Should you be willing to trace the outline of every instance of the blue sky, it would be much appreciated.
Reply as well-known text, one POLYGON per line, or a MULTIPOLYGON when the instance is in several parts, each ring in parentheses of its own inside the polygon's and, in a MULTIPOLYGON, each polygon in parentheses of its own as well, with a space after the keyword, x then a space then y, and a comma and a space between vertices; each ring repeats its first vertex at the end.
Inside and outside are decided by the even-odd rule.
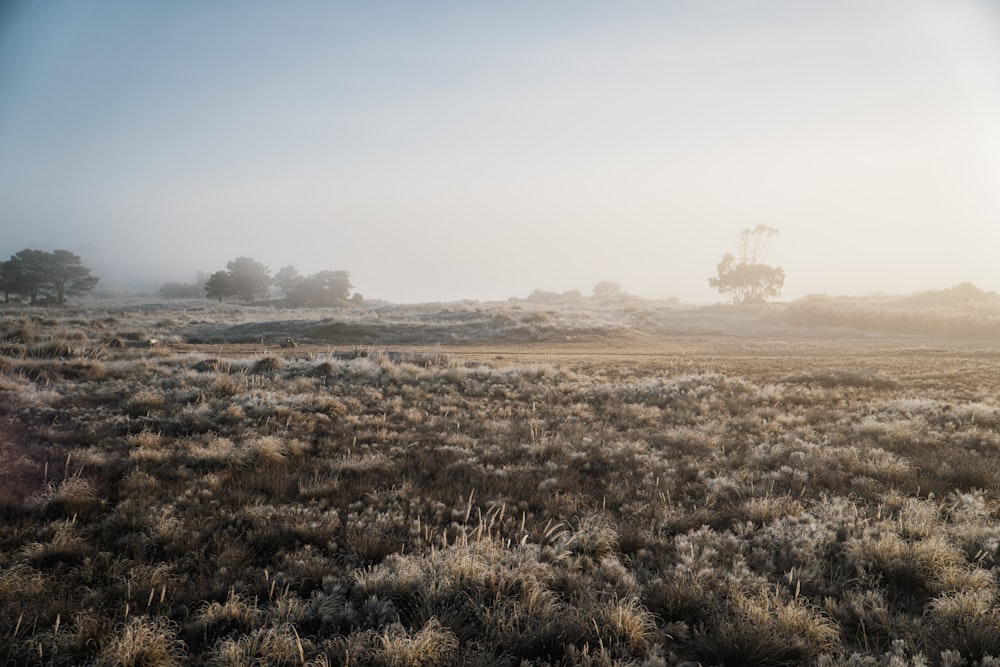
POLYGON ((764 222, 781 230, 766 259, 786 268, 786 299, 813 293, 907 292, 971 281, 986 289, 1000 289, 1000 64, 1000 8, 993 2, 904 0, 821 2, 293 2, 7 2, 0 21, 0 256, 28 247, 78 251, 112 285, 155 285, 222 268, 233 256, 250 255, 276 269, 294 263, 303 273, 344 268, 364 295, 403 302, 524 296, 534 289, 587 291, 599 280, 614 280, 633 293, 703 302, 719 300, 706 281, 741 229, 764 222))

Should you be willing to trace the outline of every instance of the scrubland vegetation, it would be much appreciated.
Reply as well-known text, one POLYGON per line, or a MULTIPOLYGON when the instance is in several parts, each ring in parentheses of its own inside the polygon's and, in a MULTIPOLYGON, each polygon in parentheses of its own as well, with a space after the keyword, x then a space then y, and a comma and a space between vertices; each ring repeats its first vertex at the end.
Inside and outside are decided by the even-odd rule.
POLYGON ((833 298, 823 295, 809 297, 792 302, 782 311, 788 322, 798 325, 814 326, 818 325, 849 326, 862 330, 906 334, 992 338, 1000 338, 1000 295, 981 290, 968 282, 948 289, 929 291, 907 296, 889 296, 878 298, 833 298))
POLYGON ((1000 350, 983 342, 851 336, 823 340, 797 328, 778 335, 701 333, 705 320, 671 319, 667 309, 582 312, 513 305, 286 312, 204 304, 161 308, 8 309, 0 316, 0 662, 21 665, 710 665, 1000 665, 1000 520, 1000 350), (300 341, 295 349, 278 347, 286 336, 300 341))

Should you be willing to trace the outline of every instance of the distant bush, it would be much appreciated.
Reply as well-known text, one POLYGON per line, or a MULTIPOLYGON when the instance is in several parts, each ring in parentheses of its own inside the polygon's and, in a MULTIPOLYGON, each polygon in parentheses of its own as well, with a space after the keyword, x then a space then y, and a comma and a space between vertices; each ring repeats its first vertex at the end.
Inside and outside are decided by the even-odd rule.
POLYGON ((547 303, 580 301, 584 298, 582 292, 577 289, 573 289, 562 292, 547 291, 539 289, 534 289, 526 300, 533 303, 547 303))
POLYGON ((561 295, 556 292, 545 291, 540 289, 534 289, 527 298, 528 301, 539 303, 546 303, 555 301, 560 299, 561 295))
POLYGON ((204 296, 205 292, 205 286, 204 282, 192 283, 169 282, 164 284, 159 288, 158 293, 161 297, 169 299, 200 298, 204 296))
POLYGON ((811 295, 788 304, 782 316, 791 324, 806 326, 848 326, 863 330, 916 335, 971 337, 994 337, 1000 334, 1000 297, 996 293, 983 291, 967 282, 955 287, 943 290, 929 291, 903 297, 835 298, 823 295, 811 295))
POLYGON ((914 307, 967 307, 971 305, 990 306, 1000 309, 1000 295, 994 292, 988 292, 981 289, 969 282, 964 282, 953 287, 940 290, 931 290, 922 292, 903 298, 903 302, 914 307))

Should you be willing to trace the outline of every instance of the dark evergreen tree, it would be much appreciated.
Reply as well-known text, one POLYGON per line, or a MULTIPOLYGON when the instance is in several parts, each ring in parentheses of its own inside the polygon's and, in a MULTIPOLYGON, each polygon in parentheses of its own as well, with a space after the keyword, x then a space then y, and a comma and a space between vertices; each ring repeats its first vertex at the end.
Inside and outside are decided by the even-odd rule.
POLYGON ((26 249, 12 255, 10 259, 0 264, 0 279, 4 292, 4 300, 9 301, 10 294, 16 294, 27 298, 32 305, 43 299, 50 299, 59 304, 65 303, 66 296, 79 296, 93 290, 99 281, 74 253, 64 250, 49 252, 32 249, 26 249))

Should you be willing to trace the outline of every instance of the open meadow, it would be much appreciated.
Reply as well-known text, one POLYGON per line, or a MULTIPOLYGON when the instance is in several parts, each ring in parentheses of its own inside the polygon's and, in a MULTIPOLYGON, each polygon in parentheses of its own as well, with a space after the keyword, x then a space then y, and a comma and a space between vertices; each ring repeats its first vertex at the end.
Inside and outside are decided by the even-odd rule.
POLYGON ((770 308, 623 307, 589 311, 524 303, 291 311, 199 302, 107 306, 97 303, 63 308, 3 307, 0 327, 0 665, 718 665, 1000 665, 1000 345, 989 331, 978 339, 864 331, 825 318, 820 326, 797 326, 770 308))

